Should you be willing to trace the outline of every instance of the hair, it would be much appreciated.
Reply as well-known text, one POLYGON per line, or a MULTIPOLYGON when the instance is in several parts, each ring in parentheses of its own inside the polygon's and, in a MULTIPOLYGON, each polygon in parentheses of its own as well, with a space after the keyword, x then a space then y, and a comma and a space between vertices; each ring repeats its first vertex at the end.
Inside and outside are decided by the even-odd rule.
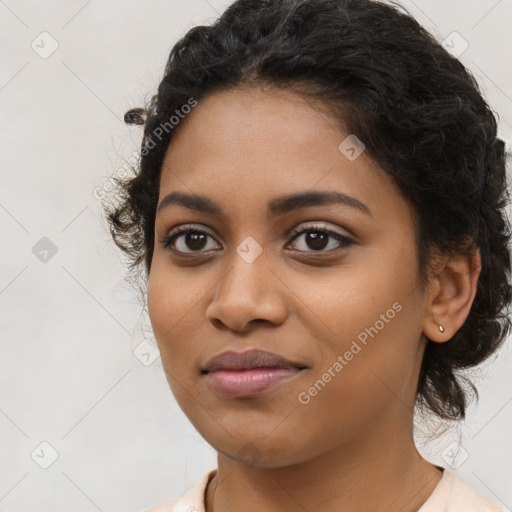
POLYGON ((511 299, 510 268, 510 228, 505 208, 508 203, 505 144, 497 136, 497 123, 472 74, 411 16, 397 7, 372 0, 235 0, 213 24, 194 27, 172 47, 159 88, 143 108, 130 109, 125 115, 125 122, 145 126, 135 177, 118 180, 115 202, 105 208, 112 238, 130 260, 129 268, 150 271, 154 245, 154 227, 161 169, 165 153, 177 128, 168 129, 171 117, 185 105, 218 91, 251 86, 284 88, 320 101, 338 121, 365 144, 367 154, 389 175, 412 206, 417 218, 418 265, 421 283, 427 282, 433 253, 466 254, 479 249, 482 263, 475 299, 464 325, 445 343, 428 342, 424 353, 416 394, 416 405, 424 406, 444 420, 464 420, 468 403, 467 382, 478 397, 478 392, 462 371, 478 365, 499 349, 511 328, 507 312, 511 299))

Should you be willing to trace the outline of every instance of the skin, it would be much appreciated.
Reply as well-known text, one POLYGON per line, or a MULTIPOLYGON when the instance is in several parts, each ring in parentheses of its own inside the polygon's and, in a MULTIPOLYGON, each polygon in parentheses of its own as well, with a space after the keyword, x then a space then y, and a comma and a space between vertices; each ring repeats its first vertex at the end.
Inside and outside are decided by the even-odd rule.
POLYGON ((173 191, 208 196, 225 210, 222 216, 196 211, 174 204, 157 211, 155 245, 148 285, 148 309, 167 379, 176 400, 196 429, 218 452, 218 473, 207 488, 206 511, 252 511, 359 510, 413 512, 427 500, 442 476, 442 470, 422 458, 414 445, 412 415, 420 366, 428 335, 432 342, 448 341, 465 320, 473 301, 480 265, 479 256, 439 256, 433 268, 434 275, 426 287, 420 287, 413 208, 386 174, 364 152, 352 162, 337 147, 348 135, 319 105, 288 90, 247 88, 218 92, 203 98, 178 128, 164 160, 158 202, 173 191), (252 348, 266 349, 308 367, 292 379, 253 398, 227 398, 215 392, 200 371, 208 359, 226 350, 241 351, 252 348), (367 205, 370 215, 352 206, 337 204, 308 206, 271 218, 267 217, 267 202, 298 191, 339 191, 367 205), (363 330, 374 325, 397 302, 402 309, 380 329, 324 388, 304 404, 298 400, 349 348, 363 330), (189 224, 209 234, 202 245, 187 244, 185 234, 174 241, 174 250, 159 243, 177 226, 189 224), (314 223, 324 224, 327 229, 350 238, 354 242, 346 245, 329 236, 319 250, 304 232, 314 223), (264 251, 250 264, 235 251, 250 235, 264 251), (285 233, 296 226, 304 233, 295 239, 285 233))

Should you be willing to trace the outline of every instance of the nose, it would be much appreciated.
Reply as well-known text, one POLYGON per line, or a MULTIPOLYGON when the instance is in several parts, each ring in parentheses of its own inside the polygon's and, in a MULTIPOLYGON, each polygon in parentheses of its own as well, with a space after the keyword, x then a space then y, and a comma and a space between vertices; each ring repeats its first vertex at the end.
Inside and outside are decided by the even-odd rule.
POLYGON ((269 266, 263 253, 255 261, 247 262, 234 251, 228 270, 216 285, 214 296, 206 311, 207 318, 216 328, 228 328, 235 331, 244 332, 251 329, 253 325, 263 322, 278 325, 284 322, 288 314, 288 310, 285 298, 285 286, 269 266))

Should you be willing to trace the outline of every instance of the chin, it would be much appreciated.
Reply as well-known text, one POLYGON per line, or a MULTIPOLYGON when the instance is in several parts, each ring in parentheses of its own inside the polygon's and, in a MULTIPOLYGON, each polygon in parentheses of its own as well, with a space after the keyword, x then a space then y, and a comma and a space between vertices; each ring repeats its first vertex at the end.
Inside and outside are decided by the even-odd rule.
POLYGON ((299 464, 308 460, 314 456, 306 450, 303 443, 297 438, 291 438, 289 435, 286 440, 281 438, 262 438, 255 435, 253 439, 246 431, 238 442, 232 438, 227 440, 223 439, 221 443, 207 442, 221 455, 232 460, 249 467, 262 468, 276 468, 289 466, 299 464))

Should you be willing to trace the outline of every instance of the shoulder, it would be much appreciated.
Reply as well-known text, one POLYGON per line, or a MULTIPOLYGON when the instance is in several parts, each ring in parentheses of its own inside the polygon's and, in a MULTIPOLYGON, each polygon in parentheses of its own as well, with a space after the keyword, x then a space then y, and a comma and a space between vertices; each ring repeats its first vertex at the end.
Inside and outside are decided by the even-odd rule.
POLYGON ((445 468, 441 479, 431 495, 418 512, 504 512, 504 510, 495 503, 471 486, 460 476, 454 472, 445 468))
POLYGON ((195 512, 205 512, 204 501, 205 491, 209 482, 215 475, 217 471, 215 468, 206 474, 193 486, 189 488, 181 498, 167 500, 145 510, 144 512, 189 512, 193 510, 195 512))
POLYGON ((177 499, 172 499, 174 500, 168 500, 143 511, 145 512, 172 512, 176 505, 178 501, 177 499))

